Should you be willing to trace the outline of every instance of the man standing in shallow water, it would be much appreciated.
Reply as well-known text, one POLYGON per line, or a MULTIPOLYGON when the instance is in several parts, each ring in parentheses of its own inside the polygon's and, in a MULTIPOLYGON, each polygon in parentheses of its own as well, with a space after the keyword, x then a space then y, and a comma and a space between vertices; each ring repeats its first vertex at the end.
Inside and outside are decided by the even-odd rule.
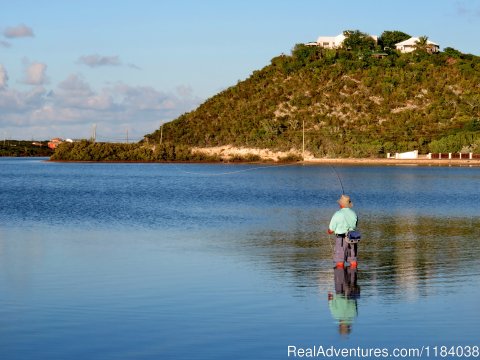
POLYGON ((346 240, 347 233, 356 229, 358 219, 356 213, 351 209, 353 205, 349 196, 343 194, 337 202, 341 208, 333 215, 329 225, 328 234, 335 234, 336 238, 334 256, 334 261, 337 268, 343 268, 345 265, 345 261, 349 262, 351 268, 357 268, 357 243, 348 243, 346 240))

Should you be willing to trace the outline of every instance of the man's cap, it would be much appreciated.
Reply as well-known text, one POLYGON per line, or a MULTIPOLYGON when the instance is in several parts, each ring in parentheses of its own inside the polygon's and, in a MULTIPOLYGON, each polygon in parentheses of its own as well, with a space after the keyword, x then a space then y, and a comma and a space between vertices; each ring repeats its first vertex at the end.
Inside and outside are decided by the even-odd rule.
POLYGON ((341 207, 346 207, 351 208, 353 205, 349 196, 344 194, 342 194, 342 195, 338 201, 337 201, 339 205, 343 206, 341 207))

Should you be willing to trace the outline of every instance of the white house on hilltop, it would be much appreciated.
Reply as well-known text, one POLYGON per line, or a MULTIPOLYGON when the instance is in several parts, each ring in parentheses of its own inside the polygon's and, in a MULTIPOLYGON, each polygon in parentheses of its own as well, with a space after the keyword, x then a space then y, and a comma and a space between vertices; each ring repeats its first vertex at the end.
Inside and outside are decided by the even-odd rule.
MULTIPOLYGON (((395 44, 397 50, 398 50, 403 53, 408 53, 414 51, 417 47, 417 43, 420 39, 417 37, 412 37, 408 39, 399 43, 395 44)), ((440 46, 437 44, 431 41, 427 40, 427 52, 434 53, 439 52, 439 50, 440 46)))
POLYGON ((319 36, 316 42, 317 46, 323 47, 325 48, 334 49, 340 47, 345 39, 345 36, 342 34, 340 34, 336 36, 319 36))
MULTIPOLYGON (((330 49, 335 49, 341 47, 346 37, 343 33, 336 36, 319 36, 316 42, 310 42, 305 44, 305 45, 312 46, 317 46, 330 49)), ((374 35, 373 35, 368 35, 373 38, 376 43, 378 39, 378 37, 374 35)))

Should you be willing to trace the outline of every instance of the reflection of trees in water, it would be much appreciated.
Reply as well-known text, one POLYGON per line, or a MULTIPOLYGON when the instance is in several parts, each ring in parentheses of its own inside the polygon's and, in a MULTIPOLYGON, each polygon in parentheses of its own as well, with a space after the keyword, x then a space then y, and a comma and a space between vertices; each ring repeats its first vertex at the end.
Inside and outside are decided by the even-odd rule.
POLYGON ((452 277, 452 274, 469 268, 479 254, 479 250, 474 244, 479 241, 480 234, 472 219, 422 217, 412 213, 412 216, 389 217, 381 221, 368 224, 373 235, 368 237, 368 246, 364 246, 362 261, 375 266, 370 273, 376 276, 380 285, 389 285, 390 293, 400 294, 405 297, 415 297, 419 295, 424 295, 437 290, 429 285, 434 279, 440 277, 447 278, 452 277))
MULTIPOLYGON (((435 290, 429 289, 427 282, 437 277, 451 277, 453 273, 468 269, 480 255, 480 231, 476 225, 475 219, 445 218, 427 217, 404 213, 399 215, 362 217, 360 226, 363 236, 359 252, 361 277, 366 283, 383 289, 389 293, 415 297, 435 290)), ((331 277, 325 270, 330 270, 333 239, 323 233, 327 226, 317 224, 316 229, 312 231, 312 226, 307 226, 304 231, 300 226, 292 231, 267 231, 250 234, 249 249, 278 274, 294 277, 295 285, 300 287, 313 286, 318 282, 320 276, 331 277)))

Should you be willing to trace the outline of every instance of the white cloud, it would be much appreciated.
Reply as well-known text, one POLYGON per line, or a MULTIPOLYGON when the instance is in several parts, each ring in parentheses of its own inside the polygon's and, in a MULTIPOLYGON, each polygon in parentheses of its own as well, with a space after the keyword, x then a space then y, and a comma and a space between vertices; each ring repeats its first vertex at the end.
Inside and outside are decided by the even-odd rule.
POLYGON ((132 86, 121 82, 98 90, 93 89, 87 81, 79 74, 72 74, 50 91, 41 86, 37 86, 28 91, 20 91, 6 88, 0 91, 0 116, 2 120, 3 130, 11 134, 12 138, 21 139, 30 138, 34 135, 37 139, 45 139, 57 136, 75 138, 86 138, 90 136, 92 123, 98 125, 98 133, 102 135, 104 140, 112 140, 125 135, 125 128, 129 129, 130 139, 140 137, 157 129, 161 122, 171 120, 183 113, 191 110, 200 104, 200 99, 196 97, 185 87, 175 93, 159 91, 150 86, 132 86))
POLYGON ((69 76, 69 77, 58 84, 58 88, 62 91, 72 96, 81 97, 90 96, 93 92, 89 84, 79 75, 73 74, 69 76))
POLYGON ((0 64, 0 89, 5 88, 7 87, 8 79, 8 75, 6 71, 6 70, 2 64, 0 64))
POLYGON ((25 63, 26 66, 25 71, 25 77, 23 82, 30 85, 42 85, 48 82, 46 75, 47 64, 40 63, 34 62, 36 63, 25 63))
POLYGON ((134 108, 138 110, 161 110, 165 111, 174 108, 178 103, 179 98, 172 94, 168 94, 163 92, 160 92, 151 87, 145 86, 139 86, 135 87, 124 84, 118 84, 112 88, 112 91, 118 96, 122 97, 122 103, 130 108, 134 108))
POLYGON ((104 91, 97 94, 91 88, 79 75, 71 75, 58 85, 59 90, 54 93, 56 105, 63 108, 70 107, 99 110, 111 108, 113 101, 112 97, 104 91))
POLYGON ((12 27, 7 27, 4 31, 4 36, 8 38, 32 37, 34 37, 34 35, 33 30, 29 27, 23 24, 20 25, 12 27))
POLYGON ((185 86, 178 86, 176 89, 177 93, 182 97, 190 97, 193 95, 193 91, 191 87, 185 86))
POLYGON ((121 63, 118 56, 101 56, 97 54, 93 54, 95 55, 82 56, 78 59, 78 63, 81 64, 86 65, 93 68, 95 67, 106 66, 117 66, 121 65, 121 63))
POLYGON ((11 44, 9 42, 1 40, 0 42, 0 46, 6 48, 10 48, 11 46, 11 44))
POLYGON ((18 115, 25 116, 25 114, 45 104, 47 92, 44 88, 39 86, 28 91, 22 92, 12 89, 0 91, 0 114, 3 121, 10 119, 10 115, 18 115))

